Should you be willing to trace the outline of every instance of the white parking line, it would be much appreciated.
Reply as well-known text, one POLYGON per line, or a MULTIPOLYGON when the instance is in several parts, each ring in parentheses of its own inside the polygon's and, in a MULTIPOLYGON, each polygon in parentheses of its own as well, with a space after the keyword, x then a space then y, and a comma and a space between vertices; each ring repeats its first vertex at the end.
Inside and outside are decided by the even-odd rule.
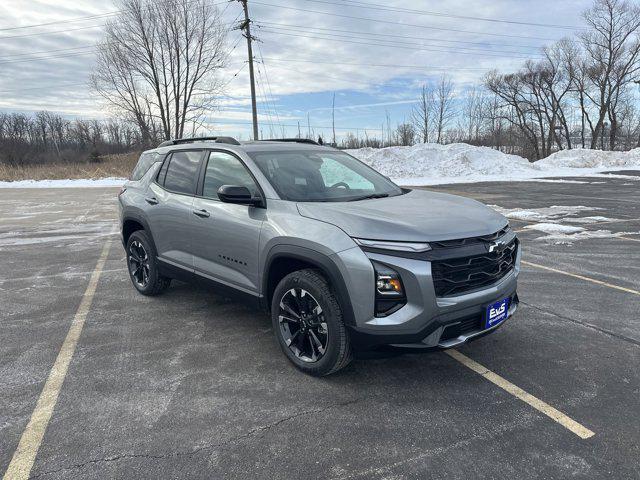
POLYGON ((509 393, 547 416, 575 434, 582 439, 587 439, 595 435, 595 433, 543 401, 523 390, 517 386, 456 350, 446 350, 445 353, 462 364, 509 393))
POLYGON ((45 432, 55 407, 72 358, 95 294, 98 281, 103 270, 111 246, 112 240, 107 240, 103 247, 102 251, 88 284, 65 339, 47 379, 28 424, 23 432, 16 450, 8 467, 3 477, 6 480, 15 480, 28 479, 45 432))
POLYGON ((585 276, 568 272, 550 267, 522 260, 521 263, 525 265, 554 272, 583 280, 614 289, 637 295, 640 295, 640 291, 633 289, 612 284, 585 276))

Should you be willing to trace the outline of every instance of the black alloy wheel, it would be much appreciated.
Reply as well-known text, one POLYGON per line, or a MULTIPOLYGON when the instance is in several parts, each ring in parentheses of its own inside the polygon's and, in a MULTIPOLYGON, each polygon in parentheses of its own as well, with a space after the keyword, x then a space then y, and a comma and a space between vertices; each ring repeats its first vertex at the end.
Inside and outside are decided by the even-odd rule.
POLYGON ((149 282, 150 269, 149 260, 149 256, 145 248, 140 241, 136 240, 130 243, 128 251, 128 264, 130 273, 133 280, 140 288, 146 288, 149 282))
POLYGON ((282 336, 287 346, 296 357, 302 361, 310 363, 319 361, 326 352, 329 334, 327 322, 325 320, 323 311, 317 300, 306 290, 302 288, 292 288, 284 293, 279 304, 278 318, 282 336))

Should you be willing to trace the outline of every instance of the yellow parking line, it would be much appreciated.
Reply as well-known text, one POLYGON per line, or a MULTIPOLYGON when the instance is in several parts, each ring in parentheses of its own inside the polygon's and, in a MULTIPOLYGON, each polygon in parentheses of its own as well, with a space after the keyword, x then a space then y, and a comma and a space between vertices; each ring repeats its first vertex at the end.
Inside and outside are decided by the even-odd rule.
POLYGON ((44 435, 54 409, 88 313, 94 297, 98 281, 104 267, 112 241, 107 239, 96 265, 62 346, 51 370, 29 421, 21 437, 17 448, 3 477, 6 480, 28 479, 44 435))
POLYGON ((522 264, 546 270, 576 278, 611 288, 640 296, 640 291, 612 284, 602 281, 588 277, 545 266, 537 264, 522 260, 522 264))
POLYGON ((480 375, 486 379, 547 416, 578 436, 583 439, 587 439, 595 435, 595 433, 543 401, 523 390, 517 386, 456 350, 447 350, 445 353, 462 364, 480 375))

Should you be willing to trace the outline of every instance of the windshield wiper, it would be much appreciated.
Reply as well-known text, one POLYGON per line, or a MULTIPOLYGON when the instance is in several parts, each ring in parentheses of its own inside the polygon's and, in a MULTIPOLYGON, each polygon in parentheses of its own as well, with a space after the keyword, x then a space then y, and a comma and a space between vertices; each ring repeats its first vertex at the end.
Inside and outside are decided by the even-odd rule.
POLYGON ((389 196, 389 194, 387 193, 374 193, 372 194, 366 195, 354 198, 349 200, 350 201, 356 201, 369 199, 384 198, 389 196))

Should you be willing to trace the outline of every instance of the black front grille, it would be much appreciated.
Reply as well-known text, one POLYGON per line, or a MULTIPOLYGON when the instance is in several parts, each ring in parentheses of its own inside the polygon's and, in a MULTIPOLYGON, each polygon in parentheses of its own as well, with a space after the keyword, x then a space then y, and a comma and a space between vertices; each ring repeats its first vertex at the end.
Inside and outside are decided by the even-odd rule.
POLYGON ((431 248, 452 248, 487 243, 494 241, 504 235, 510 230, 510 226, 507 225, 500 230, 492 234, 482 236, 465 238, 460 239, 430 242, 431 248))
POLYGON ((480 330, 482 329, 482 315, 476 315, 454 324, 446 326, 440 338, 440 342, 458 337, 461 335, 480 330))
POLYGON ((442 297, 462 294, 489 286, 495 283, 510 272, 515 266, 518 245, 518 241, 515 237, 507 246, 500 250, 470 256, 456 257, 432 261, 432 273, 436 296, 442 297))

